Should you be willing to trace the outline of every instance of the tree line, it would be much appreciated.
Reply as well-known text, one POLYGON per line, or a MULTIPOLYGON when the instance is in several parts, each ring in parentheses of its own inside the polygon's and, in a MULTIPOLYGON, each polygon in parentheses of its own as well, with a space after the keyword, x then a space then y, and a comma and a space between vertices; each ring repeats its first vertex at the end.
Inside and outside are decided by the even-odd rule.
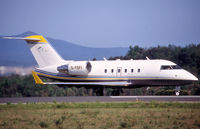
MULTIPOLYGON (((55 85, 36 85, 32 76, 33 75, 24 76, 14 75, 10 75, 12 76, 0 77, 0 97, 25 97, 48 96, 93 96, 98 95, 94 91, 94 89, 87 89, 84 87, 76 88, 78 87, 70 87, 62 86, 64 87, 59 87, 55 85)), ((148 48, 144 48, 137 46, 131 47, 130 45, 129 50, 125 56, 110 57, 109 61, 110 60, 119 59, 125 60, 134 59, 144 59, 147 57, 150 59, 164 59, 172 61, 179 65, 183 68, 189 71, 199 78, 200 76, 200 44, 194 45, 196 44, 192 44, 187 46, 183 47, 172 45, 164 46, 160 46, 148 48)), ((146 87, 134 89, 123 89, 123 91, 120 95, 175 95, 175 87, 171 87, 153 87, 147 90, 146 87)), ((181 95, 200 95, 200 83, 198 82, 193 84, 181 87, 181 95)), ((105 95, 116 95, 115 92, 116 89, 110 88, 105 88, 105 95)))
POLYGON ((183 68, 189 71, 199 78, 200 76, 200 44, 192 44, 184 47, 177 46, 173 45, 164 46, 160 46, 148 48, 142 48, 138 46, 137 45, 133 47, 131 46, 130 45, 129 50, 125 56, 110 57, 110 60, 119 59, 125 60, 134 59, 146 59, 147 56, 150 59, 164 59, 169 60, 179 65, 183 68))

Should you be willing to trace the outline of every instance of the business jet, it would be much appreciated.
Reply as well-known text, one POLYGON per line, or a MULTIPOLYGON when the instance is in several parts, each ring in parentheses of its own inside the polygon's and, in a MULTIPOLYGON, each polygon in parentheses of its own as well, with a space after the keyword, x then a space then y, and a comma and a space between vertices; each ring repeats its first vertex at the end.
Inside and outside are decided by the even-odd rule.
MULTIPOLYGON (((121 88, 135 88, 147 86, 149 87, 154 86, 179 86, 186 85, 198 80, 199 79, 189 72, 183 69, 176 64, 170 61, 157 59, 155 60, 147 58, 146 60, 133 60, 135 59, 127 60, 106 60, 106 59, 99 61, 83 61, 65 60, 61 57, 44 37, 40 35, 33 35, 26 37, 5 37, 3 38, 8 39, 25 40, 30 48, 31 51, 39 67, 35 68, 35 69, 32 73, 36 84, 53 84, 61 86, 75 86, 79 87, 82 86, 94 88, 102 88, 106 87, 121 88), (43 77, 53 80, 54 81, 44 81, 43 77)), ((176 95, 179 95, 180 90, 176 92, 176 95)))

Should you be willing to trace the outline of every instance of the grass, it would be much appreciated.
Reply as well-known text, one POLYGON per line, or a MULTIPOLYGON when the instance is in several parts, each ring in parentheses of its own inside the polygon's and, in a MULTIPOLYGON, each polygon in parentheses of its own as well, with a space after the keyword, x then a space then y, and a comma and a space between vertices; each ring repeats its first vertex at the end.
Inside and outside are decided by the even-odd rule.
POLYGON ((49 125, 45 122, 41 121, 39 124, 41 128, 47 128, 48 126, 49 125))
POLYGON ((188 103, 154 102, 125 102, 110 103, 96 102, 92 102, 90 103, 43 103, 33 104, 29 103, 25 104, 8 104, 0 105, 0 129, 9 128, 15 129, 32 128, 72 129, 150 129, 154 128, 167 129, 190 129, 200 128, 200 103, 188 103))

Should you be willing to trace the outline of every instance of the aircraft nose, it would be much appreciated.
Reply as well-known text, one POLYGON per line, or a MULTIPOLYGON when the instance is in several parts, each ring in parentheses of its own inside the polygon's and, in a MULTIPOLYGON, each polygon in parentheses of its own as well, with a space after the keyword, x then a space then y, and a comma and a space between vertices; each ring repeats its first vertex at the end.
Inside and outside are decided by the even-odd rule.
POLYGON ((198 78, 192 74, 188 72, 187 73, 187 78, 192 81, 198 81, 198 78))
POLYGON ((198 78, 197 77, 193 75, 192 79, 190 80, 197 81, 198 81, 198 78))

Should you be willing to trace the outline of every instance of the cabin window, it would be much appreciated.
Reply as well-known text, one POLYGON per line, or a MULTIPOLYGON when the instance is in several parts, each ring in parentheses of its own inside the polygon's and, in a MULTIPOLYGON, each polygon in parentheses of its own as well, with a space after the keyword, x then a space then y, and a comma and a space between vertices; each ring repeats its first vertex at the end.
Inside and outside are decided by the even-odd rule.
POLYGON ((106 68, 104 72, 107 73, 107 69, 106 68))
POLYGON ((138 74, 140 71, 140 69, 138 69, 138 74))
POLYGON ((127 73, 127 69, 125 69, 124 72, 127 73))
POLYGON ((118 69, 118 73, 122 72, 121 71, 121 69, 118 69))
POLYGON ((135 72, 134 71, 134 69, 131 69, 131 73, 135 72))
POLYGON ((115 72, 114 71, 114 69, 111 69, 111 73, 115 72))

